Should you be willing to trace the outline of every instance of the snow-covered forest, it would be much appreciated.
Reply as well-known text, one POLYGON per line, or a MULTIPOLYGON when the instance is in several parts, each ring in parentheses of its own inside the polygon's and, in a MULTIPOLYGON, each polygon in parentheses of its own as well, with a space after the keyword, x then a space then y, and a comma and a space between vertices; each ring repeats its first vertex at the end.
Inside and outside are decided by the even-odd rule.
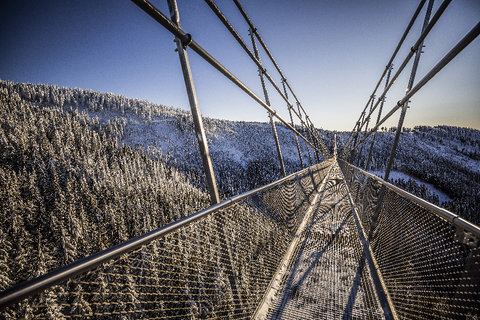
MULTIPOLYGON (((32 103, 24 97, 25 92, 11 84, 2 83, 0 90, 0 207, 1 222, 0 235, 0 291, 13 284, 42 274, 55 268, 146 232, 206 207, 209 203, 209 198, 205 193, 191 184, 188 177, 174 168, 168 166, 154 157, 134 148, 119 144, 112 134, 113 127, 101 124, 98 119, 76 110, 64 111, 48 99, 55 97, 66 98, 61 94, 41 98, 41 94, 30 98, 42 100, 41 105, 32 103)), ((33 86, 25 86, 27 91, 37 88, 33 86)), ((35 95, 44 90, 39 90, 30 92, 35 95)), ((72 93, 76 90, 65 90, 72 93)))
MULTIPOLYGON (((0 212, 2 224, 0 231, 0 270, 0 291, 14 284, 148 231, 208 206, 209 200, 206 192, 202 166, 189 112, 137 99, 87 90, 0 81, 0 212)), ((403 174, 393 182, 411 192, 440 205, 478 224, 480 219, 480 130, 442 126, 406 129, 401 138, 394 167, 395 171, 403 174), (443 194, 434 194, 435 189, 443 194)), ((281 177, 270 124, 257 122, 238 122, 205 118, 204 122, 217 181, 222 198, 243 192, 275 180, 281 177)), ((276 124, 288 174, 301 169, 294 137, 284 126, 276 124)), ((383 172, 395 132, 385 131, 377 135, 370 171, 383 172)), ((333 151, 333 132, 318 129, 329 147, 333 151)), ((303 161, 309 165, 309 154, 305 144, 301 142, 303 161)), ((340 150, 349 133, 336 133, 340 150)), ((364 147, 360 164, 362 168, 369 147, 364 147)))
MULTIPOLYGON (((392 173, 389 180, 400 187, 418 196, 447 209, 459 215, 476 224, 480 224, 480 131, 475 129, 444 126, 429 127, 425 126, 418 126, 411 129, 405 128, 400 137, 400 142, 396 154, 392 173)), ((393 129, 385 129, 376 135, 375 144, 372 154, 372 159, 368 170, 382 177, 389 156, 395 133, 393 129)), ((370 144, 370 138, 368 138, 359 162, 359 167, 364 168, 370 144)), ((348 133, 339 134, 344 139, 338 139, 340 145, 347 139, 348 133)))

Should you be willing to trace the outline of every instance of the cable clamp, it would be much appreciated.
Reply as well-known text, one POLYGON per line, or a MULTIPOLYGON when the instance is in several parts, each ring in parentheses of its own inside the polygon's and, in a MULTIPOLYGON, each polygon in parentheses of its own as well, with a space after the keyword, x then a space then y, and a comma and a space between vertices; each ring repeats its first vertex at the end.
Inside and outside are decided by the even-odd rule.
POLYGON ((183 49, 186 49, 187 45, 188 47, 192 41, 192 37, 191 34, 187 33, 186 33, 184 37, 182 37, 181 41, 183 49))

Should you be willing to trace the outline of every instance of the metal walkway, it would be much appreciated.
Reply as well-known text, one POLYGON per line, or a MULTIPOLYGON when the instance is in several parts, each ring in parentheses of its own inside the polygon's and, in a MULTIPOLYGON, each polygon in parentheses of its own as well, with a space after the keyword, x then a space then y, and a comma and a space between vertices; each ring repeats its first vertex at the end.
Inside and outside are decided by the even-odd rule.
POLYGON ((377 131, 397 110, 402 110, 384 177, 388 177, 410 99, 480 34, 480 21, 418 82, 413 83, 424 41, 451 1, 444 0, 430 19, 433 0, 429 0, 421 34, 403 61, 397 64, 395 58, 426 2, 421 0, 376 86, 338 157, 336 147, 332 155, 255 27, 238 0, 233 0, 249 27, 253 52, 212 0, 204 0, 258 68, 265 99, 260 98, 181 28, 176 0, 168 0, 171 20, 147 0, 131 0, 175 36, 212 206, 124 242, 27 281, 19 283, 0 293, 0 319, 138 319, 378 319, 479 319, 480 312, 480 228, 452 213, 429 203, 361 169, 368 168, 377 131), (260 188, 220 201, 188 60, 187 49, 196 53, 268 112, 283 178, 260 188), (286 175, 274 118, 293 133, 302 170, 286 175), (415 54, 414 62, 406 95, 386 114, 381 115, 386 95, 415 54), (287 105, 290 121, 283 118, 270 104, 265 85, 266 78, 287 105), (256 39, 281 77, 281 85, 277 84, 263 66, 256 45, 256 39), (371 144, 367 157, 363 156, 363 149, 366 142, 371 144), (393 62, 400 66, 390 79, 393 62), (381 94, 377 90, 385 78, 385 88, 381 94), (310 161, 309 168, 304 162, 307 153, 310 161), (378 110, 375 125, 371 117, 378 110), (305 145, 306 154, 298 142, 305 145))
POLYGON ((320 193, 311 215, 307 217, 308 221, 304 229, 299 231, 296 244, 286 270, 280 277, 280 285, 276 288, 272 288, 270 295, 272 299, 265 302, 257 314, 258 318, 269 319, 347 319, 356 318, 381 319, 385 318, 377 297, 353 212, 340 168, 335 163, 320 193))
POLYGON ((102 251, 44 275, 16 285, 0 294, 0 318, 11 319, 86 318, 97 319, 126 318, 185 319, 427 319, 475 319, 480 313, 480 249, 479 245, 480 229, 448 211, 438 208, 347 163, 334 158, 257 189, 235 197, 138 237, 102 251), (382 193, 385 197, 381 206, 376 205, 382 193))

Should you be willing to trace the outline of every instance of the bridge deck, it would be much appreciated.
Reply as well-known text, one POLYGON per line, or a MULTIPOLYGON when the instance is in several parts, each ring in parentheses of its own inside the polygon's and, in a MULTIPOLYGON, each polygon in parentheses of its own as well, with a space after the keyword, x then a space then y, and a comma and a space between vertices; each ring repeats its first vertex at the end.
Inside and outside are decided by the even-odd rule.
POLYGON ((266 311, 262 317, 269 319, 348 319, 357 318, 380 319, 384 317, 375 291, 359 234, 340 169, 336 165, 332 170, 315 204, 309 222, 301 233, 292 257, 278 287, 273 294, 273 299, 264 306, 266 311))

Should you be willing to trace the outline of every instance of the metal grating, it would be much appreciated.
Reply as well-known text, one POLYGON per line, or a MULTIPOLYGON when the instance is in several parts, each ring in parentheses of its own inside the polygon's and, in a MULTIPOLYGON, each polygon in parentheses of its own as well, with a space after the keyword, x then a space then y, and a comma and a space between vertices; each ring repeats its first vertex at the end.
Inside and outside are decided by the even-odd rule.
POLYGON ((370 231, 371 236, 370 243, 376 260, 398 317, 402 319, 478 319, 480 315, 480 250, 478 240, 479 228, 444 210, 435 207, 384 182, 345 162, 340 162, 352 194, 357 194, 356 207, 365 230, 370 231), (384 192, 376 223, 372 223, 375 219, 375 213, 384 192))

